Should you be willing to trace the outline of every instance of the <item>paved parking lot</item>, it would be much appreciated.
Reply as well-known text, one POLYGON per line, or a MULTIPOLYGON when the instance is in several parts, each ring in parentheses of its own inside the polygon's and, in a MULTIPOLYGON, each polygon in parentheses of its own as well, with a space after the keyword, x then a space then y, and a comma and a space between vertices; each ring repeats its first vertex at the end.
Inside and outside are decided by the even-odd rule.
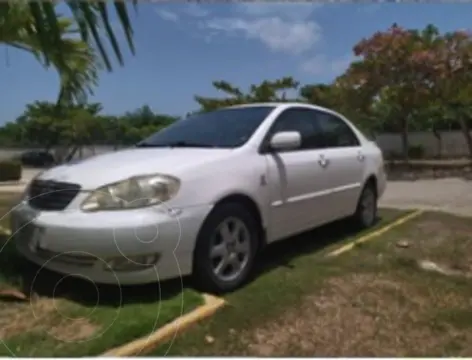
POLYGON ((380 206, 387 207, 402 208, 406 209, 411 208, 417 208, 446 211, 459 215, 472 216, 472 182, 458 178, 447 178, 445 179, 409 181, 392 181, 388 183, 386 192, 380 201, 380 206))

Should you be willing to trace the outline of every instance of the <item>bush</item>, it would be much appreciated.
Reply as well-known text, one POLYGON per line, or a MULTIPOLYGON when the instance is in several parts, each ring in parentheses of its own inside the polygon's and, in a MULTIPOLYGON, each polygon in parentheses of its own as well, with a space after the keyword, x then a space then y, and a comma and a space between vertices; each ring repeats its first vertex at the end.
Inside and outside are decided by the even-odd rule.
POLYGON ((0 160, 0 181, 9 181, 20 180, 22 175, 22 166, 20 162, 19 161, 9 160, 0 160))
POLYGON ((420 159, 424 158, 425 152, 425 150, 423 146, 421 145, 413 145, 415 146, 410 146, 408 150, 409 157, 413 159, 420 159))

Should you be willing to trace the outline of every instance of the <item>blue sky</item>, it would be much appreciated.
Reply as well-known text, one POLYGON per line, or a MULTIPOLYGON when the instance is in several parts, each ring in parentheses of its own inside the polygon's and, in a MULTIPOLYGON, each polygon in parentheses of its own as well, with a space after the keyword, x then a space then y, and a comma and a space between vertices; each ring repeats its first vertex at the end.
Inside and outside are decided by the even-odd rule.
MULTIPOLYGON (((343 72, 352 59, 352 47, 357 41, 379 30, 384 30, 395 22, 407 28, 421 28, 431 22, 443 31, 470 28, 472 4, 416 4, 410 3, 388 4, 372 3, 355 4, 263 3, 199 3, 140 3, 137 14, 132 14, 135 31, 136 57, 130 54, 118 25, 117 30, 122 41, 125 55, 125 66, 121 67, 116 63, 113 73, 102 72, 100 83, 90 100, 104 103, 104 113, 117 114, 148 104, 154 111, 180 115, 197 108, 193 95, 214 96, 219 94, 210 86, 213 80, 226 80, 246 90, 250 84, 290 75, 302 83, 328 82, 343 72)), ((0 74, 1 110, 0 123, 13 120, 22 113, 25 104, 38 100, 55 101, 58 91, 58 79, 53 70, 46 70, 29 55, 16 50, 0 47, 0 74)))

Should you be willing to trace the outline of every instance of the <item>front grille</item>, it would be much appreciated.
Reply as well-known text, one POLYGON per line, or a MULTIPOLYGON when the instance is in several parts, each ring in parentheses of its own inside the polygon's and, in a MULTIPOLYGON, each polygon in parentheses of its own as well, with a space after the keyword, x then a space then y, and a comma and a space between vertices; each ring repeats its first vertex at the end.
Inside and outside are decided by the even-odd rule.
POLYGON ((34 208, 41 210, 52 210, 56 211, 65 209, 77 195, 81 188, 80 185, 76 184, 52 181, 48 180, 34 180, 31 184, 29 190, 29 204, 34 208))

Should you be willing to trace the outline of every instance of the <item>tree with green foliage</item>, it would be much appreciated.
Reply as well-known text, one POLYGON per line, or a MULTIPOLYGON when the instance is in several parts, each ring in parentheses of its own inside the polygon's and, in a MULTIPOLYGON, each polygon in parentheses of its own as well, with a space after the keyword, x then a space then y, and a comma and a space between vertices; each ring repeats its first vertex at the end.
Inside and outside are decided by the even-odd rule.
MULTIPOLYGON (((388 117, 390 121, 394 121, 398 126, 396 130, 401 131, 404 157, 408 160, 408 116, 415 105, 416 95, 420 87, 416 77, 416 64, 411 62, 412 52, 418 42, 418 37, 416 33, 394 25, 385 32, 378 32, 369 38, 362 40, 354 46, 354 54, 362 58, 348 69, 346 76, 351 76, 355 82, 351 81, 349 85, 359 93, 366 94, 365 98, 369 107, 377 98, 377 103, 393 105, 388 108, 388 117)), ((372 109, 363 109, 369 116, 372 109)), ((385 106, 376 106, 385 112, 385 106)))
POLYGON ((18 118, 16 123, 22 130, 22 138, 24 142, 28 141, 31 145, 43 148, 47 151, 60 148, 64 151, 57 152, 57 156, 60 161, 64 158, 73 156, 82 146, 92 144, 95 138, 103 136, 103 131, 100 126, 97 116, 101 109, 101 104, 75 105, 58 109, 56 104, 48 102, 38 102, 28 105, 23 115, 18 118))
POLYGON ((169 125, 178 118, 167 115, 162 115, 154 113, 149 106, 145 105, 133 111, 125 113, 125 114, 117 119, 116 127, 114 129, 110 129, 116 139, 121 139, 122 143, 131 144, 136 143, 144 138, 161 129, 169 125))
POLYGON ((312 84, 306 85, 300 88, 299 94, 302 99, 307 102, 313 104, 329 108, 336 108, 338 105, 338 100, 335 92, 335 88, 331 85, 327 84, 312 84))
POLYGON ((222 98, 211 98, 199 96, 195 96, 195 100, 201 107, 200 111, 209 111, 224 107, 247 103, 273 102, 290 101, 290 99, 287 99, 286 92, 296 90, 298 89, 299 83, 291 77, 285 77, 271 81, 264 81, 259 84, 250 86, 249 90, 245 93, 237 87, 225 81, 215 81, 211 84, 218 90, 225 93, 226 97, 222 98))
POLYGON ((58 107, 55 103, 39 101, 27 105, 24 113, 14 121, 0 128, 0 143, 5 146, 16 146, 42 148, 46 151, 55 151, 58 161, 69 159, 86 146, 92 147, 96 145, 112 145, 118 147, 134 144, 175 121, 176 117, 154 113, 149 106, 145 106, 119 116, 111 116, 101 115, 102 106, 98 103, 80 104, 58 107))
POLYGON ((472 157, 472 141, 468 124, 472 116, 471 98, 472 42, 469 34, 461 31, 441 34, 435 26, 429 25, 420 31, 403 29, 395 24, 385 32, 378 32, 356 44, 354 48, 355 55, 361 58, 350 66, 346 73, 337 79, 347 91, 343 99, 353 107, 357 103, 358 111, 365 113, 367 118, 385 128, 401 133, 404 157, 408 160, 408 132, 414 129, 431 130, 440 144, 440 134, 438 129, 456 123, 462 130, 472 157))
POLYGON ((429 53, 422 56, 424 58, 430 56, 435 78, 431 101, 435 103, 437 108, 441 102, 441 112, 443 117, 457 123, 463 134, 469 150, 469 155, 472 159, 472 138, 470 134, 471 129, 469 125, 472 117, 472 38, 470 33, 463 31, 457 31, 444 34, 443 41, 436 48, 434 54, 429 53))

